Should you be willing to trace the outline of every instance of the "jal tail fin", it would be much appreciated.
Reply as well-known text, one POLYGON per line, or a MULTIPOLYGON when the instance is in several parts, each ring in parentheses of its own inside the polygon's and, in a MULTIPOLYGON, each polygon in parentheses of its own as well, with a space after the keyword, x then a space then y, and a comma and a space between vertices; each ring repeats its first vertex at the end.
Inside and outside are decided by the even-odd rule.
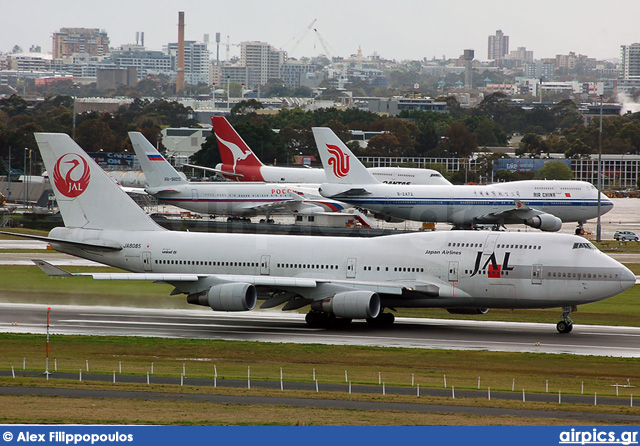
POLYGON ((328 183, 355 184, 372 184, 379 183, 366 168, 330 128, 324 127, 313 127, 312 130, 327 178, 328 183))
POLYGON ((181 184, 186 184, 187 182, 140 132, 128 132, 132 145, 145 176, 149 187, 154 188, 165 186, 173 186, 181 184))
POLYGON ((65 226, 71 228, 133 230, 164 230, 151 220, 145 213, 68 135, 55 133, 35 133, 35 138, 50 179, 65 226))
POLYGON ((217 141, 223 164, 235 166, 263 166, 263 164, 257 157, 236 131, 229 123, 226 118, 218 116, 212 116, 211 120, 215 136, 217 141))

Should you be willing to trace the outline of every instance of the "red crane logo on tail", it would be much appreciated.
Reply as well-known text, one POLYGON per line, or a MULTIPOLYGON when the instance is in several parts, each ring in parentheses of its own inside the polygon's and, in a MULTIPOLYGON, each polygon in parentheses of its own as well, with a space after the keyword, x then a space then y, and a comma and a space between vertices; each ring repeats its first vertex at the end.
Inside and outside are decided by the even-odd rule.
POLYGON ((349 172, 349 155, 345 154, 337 145, 326 144, 330 156, 327 163, 333 168, 333 173, 336 177, 341 178, 345 177, 349 172))
POLYGON ((90 168, 86 160, 81 156, 76 154, 68 153, 59 158, 54 167, 53 176, 54 183, 59 192, 65 196, 71 198, 81 195, 86 189, 89 183, 90 177, 90 168))

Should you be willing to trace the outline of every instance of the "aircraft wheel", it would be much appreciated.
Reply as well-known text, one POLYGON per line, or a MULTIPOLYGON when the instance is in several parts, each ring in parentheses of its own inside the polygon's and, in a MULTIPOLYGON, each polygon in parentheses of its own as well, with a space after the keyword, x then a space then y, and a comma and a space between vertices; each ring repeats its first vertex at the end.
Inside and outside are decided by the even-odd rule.
POLYGON ((572 330, 573 326, 574 325, 565 321, 561 321, 557 323, 557 328, 558 332, 563 334, 570 333, 572 330))
POLYGON ((305 320, 308 326, 312 328, 319 328, 325 325, 325 318, 323 313, 314 311, 310 311, 305 317, 305 320))
POLYGON ((395 315, 392 313, 383 313, 381 316, 382 322, 384 326, 392 326, 395 321, 395 315))
POLYGON ((367 318, 366 320, 369 325, 376 327, 382 327, 391 326, 395 320, 395 316, 391 313, 381 313, 375 318, 367 318))

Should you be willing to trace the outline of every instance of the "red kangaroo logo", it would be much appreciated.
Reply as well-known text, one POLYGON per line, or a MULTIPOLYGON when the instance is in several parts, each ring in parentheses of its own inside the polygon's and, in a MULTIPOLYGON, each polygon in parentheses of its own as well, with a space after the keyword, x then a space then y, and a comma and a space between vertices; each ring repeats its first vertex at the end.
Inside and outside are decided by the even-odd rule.
POLYGON ((328 161, 328 165, 332 166, 333 172, 336 177, 341 178, 345 177, 349 172, 349 155, 346 155, 339 147, 335 145, 327 144, 327 149, 331 156, 328 161))
POLYGON ((90 177, 90 169, 86 160, 79 155, 68 153, 59 158, 54 167, 53 177, 54 183, 59 192, 65 196, 71 198, 81 195, 86 189, 89 183, 90 177), (76 168, 81 165, 82 170, 76 168))

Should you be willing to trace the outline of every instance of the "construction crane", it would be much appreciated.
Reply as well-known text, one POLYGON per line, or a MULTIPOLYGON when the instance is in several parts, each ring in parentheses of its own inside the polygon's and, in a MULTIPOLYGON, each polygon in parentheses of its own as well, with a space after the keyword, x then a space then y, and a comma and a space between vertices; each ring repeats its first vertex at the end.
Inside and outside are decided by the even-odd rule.
MULTIPOLYGON (((298 46, 313 28, 313 26, 317 20, 318 19, 314 19, 302 32, 299 38, 295 40, 295 42, 293 46, 289 52, 293 53, 298 46)), ((286 42, 283 48, 284 48, 296 37, 294 37, 287 42, 286 42)))
POLYGON ((227 35, 227 38, 225 46, 226 46, 226 60, 229 61, 230 57, 230 46, 236 46, 240 47, 243 45, 239 44, 231 44, 229 35, 227 35))
POLYGON ((332 61, 333 51, 318 31, 318 30, 314 28, 314 30, 315 34, 323 48, 325 52, 325 55, 330 59, 328 60, 332 61))

